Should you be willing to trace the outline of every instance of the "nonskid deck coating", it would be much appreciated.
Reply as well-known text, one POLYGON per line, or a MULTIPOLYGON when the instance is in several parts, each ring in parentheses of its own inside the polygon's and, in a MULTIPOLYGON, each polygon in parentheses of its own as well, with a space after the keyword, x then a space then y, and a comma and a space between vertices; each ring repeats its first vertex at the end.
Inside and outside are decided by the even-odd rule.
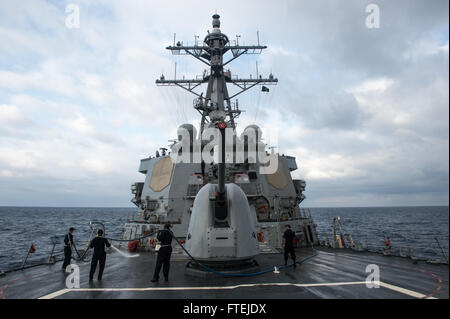
MULTIPOLYGON (((432 265, 421 262, 414 264, 411 260, 398 257, 387 257, 379 254, 346 250, 320 249, 320 254, 295 268, 291 267, 283 270, 278 274, 272 272, 254 277, 233 278, 216 276, 206 280, 186 275, 184 271, 187 259, 181 256, 174 256, 172 261, 169 282, 151 283, 156 257, 150 253, 142 253, 137 258, 125 258, 117 253, 109 254, 102 282, 88 282, 89 263, 80 263, 80 289, 67 289, 65 285, 66 274, 60 270, 61 263, 49 266, 41 266, 0 276, 0 298, 152 298, 169 299, 173 298, 188 299, 196 298, 201 299, 245 299, 249 298, 272 299, 344 298, 449 298, 447 265, 432 265), (380 288, 367 288, 365 283, 367 275, 366 268, 369 264, 378 265, 380 270, 380 288)), ((283 255, 279 254, 262 254, 256 258, 262 270, 274 267, 283 263, 283 255)), ((313 250, 304 248, 296 250, 299 258, 311 255, 313 250)))

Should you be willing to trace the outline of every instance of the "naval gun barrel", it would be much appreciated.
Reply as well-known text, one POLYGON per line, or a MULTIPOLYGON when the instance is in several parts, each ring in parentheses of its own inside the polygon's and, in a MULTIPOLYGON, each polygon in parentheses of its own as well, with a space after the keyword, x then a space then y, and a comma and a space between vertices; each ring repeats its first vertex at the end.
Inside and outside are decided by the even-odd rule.
POLYGON ((220 152, 220 156, 221 156, 220 160, 218 164, 218 200, 220 201, 224 201, 225 197, 225 143, 225 126, 226 128, 225 122, 221 122, 220 124, 219 122, 219 129, 221 137, 220 152))

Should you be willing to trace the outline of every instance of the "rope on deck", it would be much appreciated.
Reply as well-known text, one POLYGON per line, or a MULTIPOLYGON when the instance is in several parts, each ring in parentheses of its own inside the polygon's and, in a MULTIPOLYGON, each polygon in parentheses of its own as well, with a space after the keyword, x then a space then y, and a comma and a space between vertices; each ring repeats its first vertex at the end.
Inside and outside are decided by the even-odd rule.
MULTIPOLYGON (((215 270, 201 263, 194 258, 185 248, 178 240, 170 230, 169 230, 175 240, 189 257, 193 261, 198 265, 207 271, 221 276, 228 277, 249 277, 261 275, 266 273, 271 272, 277 269, 279 270, 287 268, 294 266, 294 263, 287 265, 280 266, 257 272, 252 273, 236 274, 223 273, 215 270)), ((318 255, 319 251, 312 246, 311 247, 315 253, 302 259, 296 261, 295 263, 300 264, 318 255)))

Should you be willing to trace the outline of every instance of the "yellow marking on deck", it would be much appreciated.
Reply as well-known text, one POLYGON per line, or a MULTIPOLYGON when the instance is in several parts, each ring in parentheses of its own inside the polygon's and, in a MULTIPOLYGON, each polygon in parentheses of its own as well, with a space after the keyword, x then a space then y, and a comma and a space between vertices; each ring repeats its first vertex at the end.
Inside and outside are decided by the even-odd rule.
MULTIPOLYGON (((425 298, 426 296, 426 295, 418 293, 414 291, 400 287, 392 285, 387 283, 381 282, 379 282, 379 285, 385 288, 387 288, 404 294, 407 295, 418 298, 425 298)), ((438 298, 434 297, 430 296, 432 297, 428 297, 425 299, 436 299, 438 298)))
POLYGON ((67 289, 62 289, 58 291, 52 293, 39 298, 40 299, 52 299, 64 294, 68 292, 72 291, 72 289, 69 289, 65 288, 67 289))
MULTIPOLYGON (((70 292, 114 292, 135 291, 139 292, 150 291, 174 291, 197 290, 230 290, 240 288, 260 286, 285 286, 308 287, 328 287, 335 286, 358 285, 366 284, 365 280, 364 281, 348 282, 324 283, 312 283, 306 284, 284 283, 266 283, 244 284, 229 286, 187 287, 158 287, 136 288, 86 288, 66 289, 62 289, 53 293, 44 296, 38 299, 52 299, 70 292)), ((418 298, 423 298, 427 296, 407 289, 382 282, 376 282, 380 286, 400 293, 418 298)), ((434 297, 430 297, 430 299, 438 299, 434 297)))

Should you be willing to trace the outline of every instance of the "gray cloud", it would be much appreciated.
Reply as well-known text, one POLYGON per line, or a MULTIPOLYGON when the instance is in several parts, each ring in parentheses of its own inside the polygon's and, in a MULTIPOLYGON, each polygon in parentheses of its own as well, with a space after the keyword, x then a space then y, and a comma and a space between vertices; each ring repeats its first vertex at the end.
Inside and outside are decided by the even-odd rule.
MULTIPOLYGON (((328 206, 448 204, 448 130, 448 59, 448 0, 405 0, 249 1, 233 1, 210 8, 210 2, 146 1, 130 4, 124 1, 99 0, 95 5, 88 1, 79 1, 83 22, 79 31, 64 28, 64 3, 31 2, 0 2, 0 38, 10 45, 0 47, 0 105, 9 105, 19 112, 0 128, 0 180, 1 192, 0 203, 74 205, 129 205, 128 185, 138 177, 136 171, 140 157, 146 156, 174 136, 176 126, 184 122, 198 122, 190 96, 182 92, 155 87, 154 80, 163 72, 170 78, 176 61, 179 74, 190 76, 201 73, 204 66, 186 57, 174 58, 163 48, 171 42, 174 31, 178 39, 193 42, 193 34, 204 36, 211 23, 211 14, 216 8, 222 17, 222 29, 232 40, 237 33, 247 45, 256 41, 255 31, 259 29, 261 42, 270 46, 259 58, 260 73, 266 75, 272 71, 281 82, 266 95, 256 90, 240 97, 240 106, 247 111, 238 121, 243 125, 254 121, 263 126, 278 126, 281 130, 279 142, 280 152, 297 156, 300 168, 294 175, 307 180, 306 206, 328 206), (381 12, 381 29, 365 28, 367 3, 379 4, 381 12), (14 137, 24 123, 20 118, 35 128, 14 137), (95 193, 107 182, 109 191, 95 193)), ((233 73, 246 76, 255 70, 255 56, 248 56, 229 64, 233 73)))

